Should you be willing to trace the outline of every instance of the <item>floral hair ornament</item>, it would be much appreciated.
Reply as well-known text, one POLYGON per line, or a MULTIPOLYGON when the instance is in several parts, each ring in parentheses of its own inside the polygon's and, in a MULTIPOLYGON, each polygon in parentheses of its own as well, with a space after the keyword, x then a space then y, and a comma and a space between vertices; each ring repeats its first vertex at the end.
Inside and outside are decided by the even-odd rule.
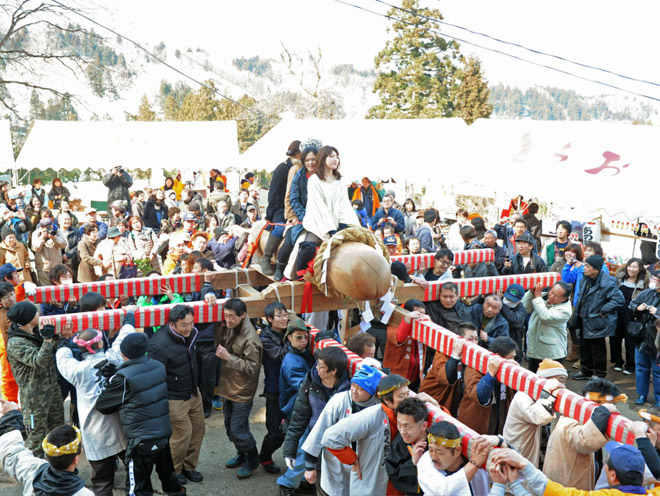
POLYGON ((323 144, 320 139, 312 138, 308 138, 301 142, 300 148, 301 152, 306 148, 311 147, 315 147, 318 151, 323 145, 323 144))
POLYGON ((78 453, 79 448, 81 440, 81 432, 77 427, 72 425, 71 427, 75 430, 76 434, 76 438, 72 441, 64 446, 58 447, 48 442, 48 436, 45 437, 42 443, 42 448, 44 452, 47 456, 53 457, 57 457, 65 455, 76 454, 78 453))
POLYGON ((456 439, 448 439, 443 437, 435 436, 428 432, 427 438, 429 443, 433 443, 439 446, 443 446, 449 448, 456 448, 461 445, 461 441, 460 437, 456 439))
POLYGON ((79 333, 73 339, 73 343, 78 346, 86 348, 89 353, 94 354, 96 352, 92 349, 91 345, 101 341, 102 337, 103 337, 101 332, 96 331, 97 333, 95 337, 91 339, 86 341, 79 338, 79 333))
POLYGON ((621 402, 626 403, 628 399, 627 394, 621 394, 616 397, 610 394, 604 394, 596 392, 588 392, 585 397, 590 400, 600 404, 607 403, 616 403, 621 402))

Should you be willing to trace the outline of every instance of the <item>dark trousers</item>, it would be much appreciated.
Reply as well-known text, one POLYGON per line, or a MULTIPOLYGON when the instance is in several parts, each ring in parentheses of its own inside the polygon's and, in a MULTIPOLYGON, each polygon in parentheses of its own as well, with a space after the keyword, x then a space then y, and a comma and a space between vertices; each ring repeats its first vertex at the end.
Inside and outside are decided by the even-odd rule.
MULTIPOLYGON (((540 359, 532 358, 528 358, 528 369, 532 372, 536 373, 542 360, 540 359)), ((558 362, 563 364, 565 357, 564 358, 556 359, 552 359, 558 362)))
POLYGON ((247 453, 256 447, 256 442, 249 428, 249 417, 253 402, 235 402, 224 398, 224 415, 226 432, 229 439, 235 446, 238 452, 247 453))
POLYGON ((292 240, 292 229, 288 229, 285 234, 283 242, 279 249, 278 254, 277 262, 283 264, 288 263, 289 259, 294 247, 294 244, 292 240))
POLYGON ((219 361, 215 354, 215 347, 213 342, 198 342, 196 350, 197 355, 199 383, 204 411, 210 411, 212 407, 212 400, 215 387, 217 383, 216 376, 217 362, 219 361))
POLYGON ((88 460, 92 470, 91 478, 92 490, 95 496, 113 496, 113 490, 115 471, 115 461, 118 455, 123 461, 124 452, 122 452, 117 455, 113 455, 101 460, 88 460))
POLYGON ((183 490, 176 476, 169 446, 169 440, 165 438, 160 440, 146 441, 141 443, 133 449, 127 459, 127 483, 126 491, 129 496, 153 496, 153 490, 151 482, 151 474, 154 467, 162 484, 163 492, 172 494, 182 492, 183 490), (155 445, 158 449, 153 449, 155 445))
MULTIPOLYGON (((610 337, 610 361, 615 365, 623 368, 624 362, 622 345, 625 339, 625 369, 631 371, 635 371, 635 346, 629 339, 625 338, 625 332, 628 324, 631 319, 629 315, 619 310, 618 316, 616 332, 614 336, 610 337)), ((627 312, 627 308, 623 310, 627 312)))
POLYGON ((590 376, 595 375, 601 377, 605 377, 607 373, 607 353, 606 338, 598 338, 594 339, 580 339, 580 355, 581 369, 584 374, 590 376))
POLYGON ((263 440, 260 452, 260 462, 265 463, 270 462, 275 451, 280 448, 283 443, 285 437, 280 428, 283 416, 279 406, 279 395, 271 393, 265 393, 266 399, 266 423, 267 433, 263 440))

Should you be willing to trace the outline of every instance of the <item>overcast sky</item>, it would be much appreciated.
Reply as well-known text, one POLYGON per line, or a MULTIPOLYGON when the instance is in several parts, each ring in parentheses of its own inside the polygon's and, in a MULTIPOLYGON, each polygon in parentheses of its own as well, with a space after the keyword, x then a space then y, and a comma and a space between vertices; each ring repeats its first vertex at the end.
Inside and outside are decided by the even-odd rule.
MULTIPOLYGON (((206 0, 184 2, 171 0, 118 0, 106 5, 112 14, 98 14, 119 31, 152 45, 162 40, 171 48, 202 47, 217 60, 243 56, 276 57, 280 50, 280 41, 292 50, 300 52, 320 47, 328 63, 352 63, 361 68, 373 67, 373 58, 388 38, 386 19, 341 4, 333 0, 206 0)), ((494 2, 490 0, 423 0, 423 5, 439 8, 447 21, 506 40, 634 77, 660 83, 660 67, 655 50, 660 44, 660 30, 657 25, 660 12, 660 4, 655 1, 624 2, 608 0, 559 0, 550 3, 525 0, 494 2)), ((463 44, 463 53, 474 53, 481 57, 488 80, 519 86, 554 85, 588 94, 614 93, 624 97, 622 93, 463 44)), ((587 76, 660 98, 660 87, 626 81, 531 54, 448 27, 443 27, 442 31, 469 40, 587 76)), ((345 0, 384 13, 387 8, 373 0, 345 0)))

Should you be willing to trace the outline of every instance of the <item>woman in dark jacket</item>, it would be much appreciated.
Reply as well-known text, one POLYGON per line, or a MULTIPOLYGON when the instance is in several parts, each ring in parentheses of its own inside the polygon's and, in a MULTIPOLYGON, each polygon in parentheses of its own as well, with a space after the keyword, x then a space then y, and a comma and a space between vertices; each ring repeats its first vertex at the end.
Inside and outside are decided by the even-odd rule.
POLYGON ((635 349, 635 368, 636 390, 638 397, 635 403, 642 406, 646 401, 650 388, 651 373, 653 374, 654 396, 652 402, 656 407, 660 407, 660 366, 656 359, 658 351, 657 344, 658 325, 657 309, 660 305, 660 271, 655 271, 651 278, 649 289, 643 291, 629 303, 632 319, 643 326, 643 338, 637 345, 635 349))
POLYGON ((631 310, 629 308, 630 302, 638 296, 643 290, 647 289, 650 278, 650 274, 645 269, 642 261, 638 258, 632 258, 616 273, 619 289, 625 298, 625 305, 619 308, 618 313, 616 333, 610 340, 610 351, 611 357, 610 361, 614 364, 614 370, 622 372, 627 375, 632 375, 635 370, 634 353, 635 347, 631 340, 626 337, 625 342, 626 353, 625 360, 625 370, 622 354, 622 345, 628 323, 632 320, 631 310))
POLYGON ((53 180, 51 189, 49 193, 49 200, 53 202, 53 209, 60 210, 60 205, 62 200, 69 200, 70 196, 70 192, 67 188, 63 186, 61 179, 56 177, 53 180))
POLYGON ((40 178, 35 178, 32 185, 31 192, 31 198, 38 197, 42 206, 45 202, 46 192, 42 186, 42 182, 40 178))
POLYGON ((156 190, 154 194, 146 203, 144 217, 144 223, 146 227, 154 229, 157 234, 160 230, 161 222, 168 219, 168 208, 164 200, 164 192, 160 190, 156 190))
POLYGON ((290 191, 290 202, 296 218, 293 222, 294 226, 287 231, 283 245, 279 249, 274 278, 277 282, 283 278, 283 271, 287 264, 296 241, 300 234, 304 232, 302 224, 305 215, 307 199, 307 184, 308 178, 316 171, 316 155, 319 149, 313 146, 308 146, 302 151, 301 158, 304 168, 297 172, 292 181, 290 191))

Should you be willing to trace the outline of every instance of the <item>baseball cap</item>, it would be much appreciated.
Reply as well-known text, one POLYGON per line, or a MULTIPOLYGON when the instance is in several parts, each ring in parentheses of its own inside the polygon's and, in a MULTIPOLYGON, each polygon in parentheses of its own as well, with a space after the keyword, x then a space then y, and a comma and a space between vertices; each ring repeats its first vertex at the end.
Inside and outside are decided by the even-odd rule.
POLYGON ((517 284, 513 284, 508 286, 503 296, 509 300, 513 302, 519 302, 523 298, 525 291, 521 285, 517 284))
POLYGON ((182 216, 182 220, 185 221, 194 221, 196 220, 196 216, 192 213, 191 212, 187 212, 182 216))
POLYGON ((397 241, 395 236, 389 235, 391 236, 386 236, 383 240, 384 245, 387 246, 395 246, 397 245, 397 241))
POLYGON ((3 278, 15 272, 24 270, 22 269, 24 268, 16 268, 13 264, 9 263, 7 263, 0 266, 0 280, 5 279, 3 278))
POLYGON ((87 209, 86 208, 85 213, 86 215, 92 213, 96 213, 98 209, 91 207, 87 209))
POLYGON ((622 474, 628 474, 632 476, 637 475, 643 475, 645 471, 645 461, 640 451, 635 446, 624 444, 620 444, 610 441, 604 446, 609 453, 608 465, 611 469, 615 469, 622 474))
POLYGON ((532 245, 534 245, 534 241, 531 235, 527 233, 523 233, 515 238, 515 242, 526 242, 532 245))

